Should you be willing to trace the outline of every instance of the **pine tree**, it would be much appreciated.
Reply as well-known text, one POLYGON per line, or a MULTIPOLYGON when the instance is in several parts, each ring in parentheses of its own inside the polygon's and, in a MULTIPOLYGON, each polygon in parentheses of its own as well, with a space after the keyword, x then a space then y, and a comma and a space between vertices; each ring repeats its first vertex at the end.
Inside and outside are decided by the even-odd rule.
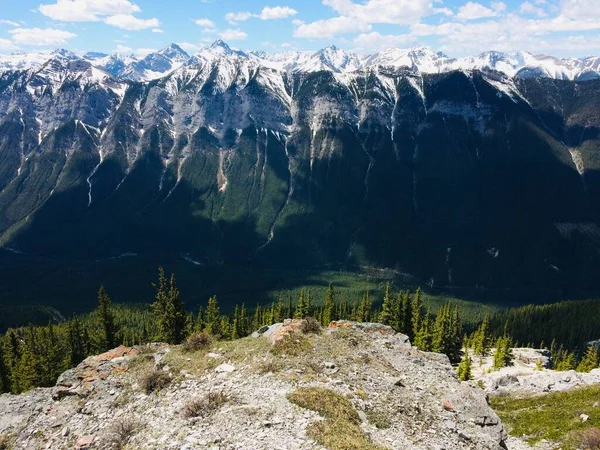
POLYGON ((81 321, 75 316, 68 324, 69 353, 70 365, 73 367, 80 363, 87 355, 85 345, 83 339, 83 333, 81 321))
POLYGON ((220 317, 218 303, 216 296, 212 296, 208 301, 208 304, 205 316, 205 331, 212 335, 218 335, 220 331, 219 329, 220 325, 220 317))
POLYGON ((407 290, 403 295, 402 302, 402 315, 401 332, 407 335, 412 338, 415 338, 412 334, 412 318, 413 314, 411 296, 410 298, 410 294, 407 290))
POLYGON ((421 327, 415 336, 414 341, 415 345, 419 350, 423 351, 428 352, 432 351, 433 347, 433 323, 430 316, 430 311, 428 310, 425 316, 419 320, 421 327))
POLYGON ((457 375, 460 381, 468 381, 472 379, 472 361, 467 351, 465 351, 464 355, 458 367, 457 375))
POLYGON ((302 319, 307 317, 309 313, 309 307, 308 303, 306 299, 305 291, 302 289, 300 292, 299 300, 296 306, 296 309, 294 313, 294 318, 297 319, 302 319))
POLYGON ((335 303, 334 298, 333 286, 331 282, 326 290, 325 298, 323 304, 323 308, 322 313, 321 322, 324 327, 327 327, 333 319, 333 312, 335 303))
POLYGON ((9 367, 6 360, 4 346, 4 339, 0 338, 0 394, 3 393, 10 392, 10 376, 9 367))
POLYGON ((112 310, 111 301, 103 285, 101 285, 98 294, 98 303, 97 314, 102 332, 101 341, 100 345, 101 345, 103 351, 110 350, 116 346, 116 328, 114 320, 114 314, 112 310))
POLYGON ((205 328, 204 318, 204 314, 202 306, 200 304, 196 320, 195 328, 195 332, 197 333, 201 333, 205 328))
POLYGON ((494 353, 493 364, 495 369, 499 369, 506 366, 510 365, 513 358, 512 354, 511 343, 511 339, 505 335, 505 336, 498 338, 496 342, 496 348, 494 353))
POLYGON ((180 297, 180 293, 177 287, 175 275, 171 274, 168 298, 168 303, 170 328, 168 331, 169 343, 176 344, 180 344, 186 338, 186 314, 184 305, 180 297))
POLYGON ((231 340, 235 340, 240 338, 239 321, 239 308, 237 304, 234 309, 234 313, 231 330, 231 340))
POLYGON ((489 351, 489 318, 486 314, 483 321, 479 327, 475 332, 472 338, 472 343, 473 349, 476 355, 482 356, 486 356, 489 351))
POLYGON ((576 368, 577 372, 590 372, 594 369, 598 367, 599 362, 597 349, 595 345, 590 345, 587 350, 584 356, 579 364, 576 368))
POLYGON ((357 309, 355 314, 357 322, 368 322, 372 306, 372 304, 369 295, 369 291, 366 291, 363 295, 363 297, 357 309))
POLYGON ((257 304, 255 310, 252 323, 252 330, 255 331, 261 328, 262 327, 262 323, 261 308, 259 304, 257 304))
POLYGON ((244 337, 248 335, 249 334, 248 329, 248 320, 247 311, 245 305, 245 303, 242 303, 240 314, 239 322, 238 326, 240 337, 244 337))
POLYGON ((163 267, 159 267, 159 279, 158 284, 152 284, 156 291, 155 297, 155 301, 151 306, 152 313, 155 318, 156 326, 158 330, 158 334, 157 339, 160 341, 168 341, 169 337, 169 326, 170 328, 169 317, 170 313, 169 308, 169 295, 167 283, 163 267))
POLYGON ((221 316, 219 328, 220 330, 220 338, 224 340, 228 340, 231 339, 231 335, 230 320, 228 316, 224 315, 222 316, 221 316))
POLYGON ((412 318, 411 322, 412 326, 412 333, 411 337, 415 338, 420 332, 422 328, 422 309, 421 290, 422 289, 418 288, 412 302, 411 308, 412 314, 412 318))
POLYGON ((577 364, 576 358, 573 352, 563 351, 563 352, 559 360, 557 361, 555 370, 560 371, 567 371, 572 370, 576 368, 577 364))
POLYGON ((386 285, 386 287, 382 307, 381 313, 379 317, 379 321, 384 325, 388 325, 392 326, 394 323, 393 305, 392 302, 390 289, 390 285, 389 281, 386 285))

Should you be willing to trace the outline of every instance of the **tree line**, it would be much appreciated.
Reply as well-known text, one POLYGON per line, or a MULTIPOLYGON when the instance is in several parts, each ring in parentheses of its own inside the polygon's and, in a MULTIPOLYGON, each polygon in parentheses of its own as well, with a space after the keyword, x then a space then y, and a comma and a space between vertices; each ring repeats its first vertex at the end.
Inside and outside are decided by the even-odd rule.
MULTIPOLYGON (((499 317, 486 318, 472 334, 465 333, 457 307, 448 302, 434 315, 423 304, 422 290, 393 292, 388 283, 382 298, 374 301, 367 290, 359 302, 339 298, 331 283, 325 290, 319 301, 315 301, 310 290, 301 290, 297 299, 280 297, 277 301, 266 306, 258 304, 250 308, 244 303, 234 306, 232 314, 222 314, 217 297, 213 296, 195 312, 187 311, 174 274, 167 277, 163 269, 159 267, 158 280, 154 284, 155 298, 149 309, 145 307, 126 307, 113 305, 104 285, 99 288, 97 308, 92 313, 57 324, 10 329, 0 339, 0 391, 18 393, 39 386, 52 386, 62 372, 76 365, 88 356, 101 353, 122 344, 128 346, 156 342, 180 344, 192 335, 204 332, 225 340, 244 338, 259 328, 291 318, 315 317, 324 327, 334 320, 350 320, 360 322, 379 322, 407 335, 420 350, 446 354, 454 365, 459 363, 459 377, 464 380, 471 378, 472 355, 488 355, 494 347, 494 367, 499 368, 511 363, 511 348, 518 343, 511 333, 516 323, 522 323, 533 310, 523 309, 511 314, 499 331, 497 323, 499 317)), ((578 353, 565 345, 557 345, 555 338, 552 342, 553 366, 561 371, 575 368, 588 371, 598 366, 598 355, 589 350, 578 359, 578 353)))

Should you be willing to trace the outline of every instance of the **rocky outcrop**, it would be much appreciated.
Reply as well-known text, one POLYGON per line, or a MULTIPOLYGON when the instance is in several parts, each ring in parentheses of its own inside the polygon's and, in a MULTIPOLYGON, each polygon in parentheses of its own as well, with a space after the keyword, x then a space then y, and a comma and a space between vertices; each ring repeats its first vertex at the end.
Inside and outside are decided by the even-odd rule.
POLYGON ((287 321, 259 331, 256 336, 232 342, 221 342, 205 352, 185 353, 182 348, 157 345, 132 349, 124 347, 87 359, 76 368, 62 375, 55 388, 35 390, 19 396, 7 395, 0 396, 0 434, 14 436, 14 448, 114 448, 127 444, 129 448, 170 449, 323 449, 306 434, 309 424, 323 420, 319 413, 291 404, 287 396, 300 387, 319 387, 337 392, 349 399, 361 419, 360 428, 373 443, 392 449, 474 449, 505 449, 506 433, 497 415, 491 410, 481 389, 458 381, 451 366, 442 358, 423 353, 412 347, 407 337, 381 325, 338 322, 317 334, 307 334, 303 321, 287 321), (145 380, 157 373, 165 374, 172 384, 148 394, 144 387, 145 380))

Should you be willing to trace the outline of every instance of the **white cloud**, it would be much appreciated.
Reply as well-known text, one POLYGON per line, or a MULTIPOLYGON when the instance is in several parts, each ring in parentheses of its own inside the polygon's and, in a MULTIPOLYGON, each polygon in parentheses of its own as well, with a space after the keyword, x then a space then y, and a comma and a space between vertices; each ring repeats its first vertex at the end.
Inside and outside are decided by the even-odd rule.
POLYGON ((18 23, 13 21, 7 20, 0 20, 0 24, 13 26, 14 27, 18 27, 21 25, 18 23))
POLYGON ((236 13, 230 12, 225 15, 225 18, 230 24, 235 25, 240 22, 246 21, 253 17, 253 14, 249 12, 242 12, 236 13))
POLYGON ((227 41, 240 40, 244 40, 249 36, 245 32, 239 29, 227 29, 220 33, 219 36, 223 39, 227 41))
POLYGON ((469 2, 460 7, 456 17, 458 20, 465 21, 494 17, 497 15, 497 10, 490 9, 479 3, 469 2))
MULTIPOLYGON (((500 1, 492 1, 490 5, 492 9, 499 13, 503 12, 507 9, 507 5, 504 2, 500 1)), ((536 2, 542 1, 546 1, 544 0, 536 0, 536 2)))
POLYGON ((162 29, 158 28, 153 28, 151 31, 154 33, 164 33, 164 31, 162 29))
POLYGON ((596 18, 600 18, 600 8, 597 0, 560 0, 560 12, 562 16, 573 19, 594 17, 596 18))
POLYGON ((15 43, 25 45, 50 46, 57 46, 66 44, 68 40, 76 37, 76 34, 62 30, 48 28, 44 29, 38 28, 17 28, 9 31, 15 43))
POLYGON ((528 1, 527 1, 523 3, 522 3, 519 9, 520 14, 531 15, 535 15, 539 17, 544 17, 548 15, 546 13, 542 8, 534 6, 533 4, 528 1))
POLYGON ((15 50, 18 48, 17 47, 11 40, 7 39, 0 38, 0 50, 5 51, 10 51, 15 50))
POLYGON ((113 53, 116 53, 129 54, 133 53, 133 49, 130 47, 120 44, 118 44, 113 51, 113 53))
POLYGON ((194 21, 196 25, 198 25, 205 28, 216 28, 216 24, 213 21, 206 18, 202 18, 194 21))
POLYGON ((446 8, 437 8, 433 5, 440 2, 428 0, 368 0, 363 3, 355 3, 350 0, 323 0, 324 5, 329 6, 342 16, 350 17, 356 20, 371 24, 381 23, 394 24, 402 24, 407 25, 417 22, 423 17, 436 14, 452 15, 452 12, 446 8))
POLYGON ((344 16, 308 23, 299 23, 293 33, 294 37, 315 39, 326 38, 331 38, 335 35, 370 31, 372 27, 368 23, 352 18, 344 16))
POLYGON ((143 58, 147 56, 148 54, 153 53, 157 51, 157 49, 151 48, 139 48, 135 50, 134 51, 134 55, 139 58, 143 58))
POLYGON ((288 18, 297 14, 297 12, 295 9, 285 6, 284 7, 280 6, 273 7, 264 7, 259 17, 263 20, 271 20, 288 18))
POLYGON ((55 20, 75 22, 94 21, 102 20, 100 16, 108 16, 122 14, 130 14, 140 12, 140 7, 128 0, 58 0, 53 4, 41 4, 38 9, 42 14, 55 20))
POLYGON ((157 18, 147 19, 140 19, 132 15, 128 14, 119 14, 117 15, 109 16, 103 21, 107 24, 120 28, 128 30, 140 30, 150 28, 157 28, 160 24, 157 18))
POLYGON ((182 42, 177 44, 178 45, 184 50, 187 52, 194 53, 198 53, 201 48, 201 46, 187 42, 182 42))
POLYGON ((354 38, 353 43, 359 48, 363 50, 373 50, 377 51, 391 47, 402 47, 413 43, 416 39, 416 37, 411 35, 383 35, 377 32, 373 32, 369 33, 363 33, 354 38))

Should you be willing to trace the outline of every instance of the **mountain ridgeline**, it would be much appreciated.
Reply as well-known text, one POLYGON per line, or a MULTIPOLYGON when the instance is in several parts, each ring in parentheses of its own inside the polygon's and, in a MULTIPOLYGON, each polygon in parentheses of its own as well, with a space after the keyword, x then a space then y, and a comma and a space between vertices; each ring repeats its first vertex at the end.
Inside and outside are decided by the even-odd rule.
POLYGON ((162 78, 141 82, 115 77, 86 61, 57 54, 39 68, 0 72, 0 242, 4 247, 29 254, 86 258, 115 257, 126 253, 184 255, 201 265, 229 264, 296 268, 369 266, 391 268, 434 286, 580 288, 597 289, 600 261, 600 80, 574 81, 535 77, 510 77, 497 71, 455 70, 430 75, 407 67, 373 66, 352 72, 283 70, 260 63, 259 59, 218 44, 162 78))

